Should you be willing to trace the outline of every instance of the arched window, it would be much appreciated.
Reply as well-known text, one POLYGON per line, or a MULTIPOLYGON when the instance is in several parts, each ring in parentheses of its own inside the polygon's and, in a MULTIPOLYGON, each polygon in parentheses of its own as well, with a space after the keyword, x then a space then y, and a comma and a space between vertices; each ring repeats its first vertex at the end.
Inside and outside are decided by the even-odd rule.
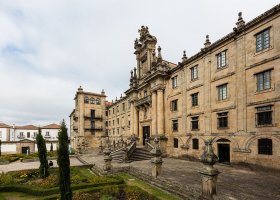
POLYGON ((193 139, 192 140, 192 148, 198 150, 199 148, 199 140, 195 138, 193 139))
POLYGON ((173 144, 174 148, 178 148, 178 140, 179 139, 175 138, 173 140, 174 146, 173 144))
POLYGON ((89 99, 86 95, 84 98, 84 103, 89 103, 89 99))
POLYGON ((100 98, 96 98, 96 104, 99 105, 100 105, 100 98))
POLYGON ((92 104, 95 104, 95 99, 92 97, 90 100, 91 105, 92 104))
POLYGON ((264 138, 262 139, 258 139, 258 154, 271 155, 272 155, 272 140, 270 139, 264 138))

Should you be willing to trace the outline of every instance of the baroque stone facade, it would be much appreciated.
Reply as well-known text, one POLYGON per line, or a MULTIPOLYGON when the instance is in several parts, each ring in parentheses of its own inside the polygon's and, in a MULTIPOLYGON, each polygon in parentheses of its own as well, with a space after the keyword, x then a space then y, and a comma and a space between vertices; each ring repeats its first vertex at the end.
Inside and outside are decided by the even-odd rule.
MULTIPOLYGON (((215 152, 218 156, 220 162, 231 163, 249 163, 278 169, 280 165, 280 69, 280 4, 271 9, 246 24, 239 12, 238 20, 232 32, 212 44, 208 35, 201 51, 189 58, 183 53, 182 61, 176 64, 164 60, 161 54, 161 47, 156 48, 157 41, 156 37, 150 34, 148 27, 142 26, 139 31, 140 37, 134 43, 137 66, 131 71, 130 86, 125 92, 125 96, 115 100, 111 105, 105 105, 105 94, 102 98, 104 109, 100 108, 104 115, 103 122, 106 126, 105 137, 107 133, 111 141, 130 138, 132 135, 136 136, 138 145, 143 145, 146 137, 152 142, 155 135, 159 135, 161 148, 165 155, 193 159, 198 159, 203 151, 204 139, 212 138, 215 152)), ((80 137, 87 135, 81 130, 75 134, 80 137)), ((93 148, 99 144, 87 138, 93 148)), ((71 134, 71 142, 75 142, 72 127, 71 134)), ((71 118, 71 126, 74 122, 73 112, 71 118)))

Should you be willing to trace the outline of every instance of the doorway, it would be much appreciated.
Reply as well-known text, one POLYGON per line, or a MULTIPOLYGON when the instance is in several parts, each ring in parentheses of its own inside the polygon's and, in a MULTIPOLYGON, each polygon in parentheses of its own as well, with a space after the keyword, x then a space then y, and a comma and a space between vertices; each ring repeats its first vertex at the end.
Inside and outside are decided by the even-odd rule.
POLYGON ((230 144, 221 143, 219 144, 218 142, 218 152, 219 162, 221 163, 230 164, 230 144))
POLYGON ((145 139, 150 137, 150 126, 144 126, 143 129, 143 145, 145 145, 145 139))
POLYGON ((22 154, 30 154, 30 147, 22 147, 22 154))

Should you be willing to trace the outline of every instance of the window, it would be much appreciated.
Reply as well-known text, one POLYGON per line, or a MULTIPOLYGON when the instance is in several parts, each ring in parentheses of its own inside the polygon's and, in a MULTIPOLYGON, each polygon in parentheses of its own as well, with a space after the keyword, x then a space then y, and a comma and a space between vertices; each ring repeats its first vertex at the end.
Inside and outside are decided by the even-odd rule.
POLYGON ((218 98, 219 102, 221 100, 223 100, 227 99, 227 84, 222 84, 224 85, 221 85, 217 87, 218 89, 218 98))
POLYGON ((20 132, 20 137, 24 137, 24 133, 22 132, 20 132))
POLYGON ((174 148, 178 148, 178 139, 176 138, 173 139, 173 144, 174 148))
POLYGON ((123 103, 122 106, 123 111, 125 111, 125 103, 123 103))
POLYGON ((198 93, 195 93, 191 95, 192 105, 193 106, 198 106, 198 93))
POLYGON ((106 127, 108 127, 108 121, 106 121, 105 124, 106 127))
POLYGON ((117 113, 119 112, 119 107, 118 105, 116 109, 117 113))
POLYGON ((144 108, 144 118, 147 118, 147 108, 144 108))
POLYGON ((112 124, 113 124, 114 127, 114 119, 112 124))
POLYGON ((191 120, 191 129, 194 130, 198 130, 199 128, 199 117, 198 116, 196 117, 192 117, 191 120))
POLYGON ((272 155, 272 140, 270 139, 266 139, 267 138, 263 139, 258 139, 258 154, 271 155, 272 155))
POLYGON ((105 115, 108 116, 108 111, 105 111, 105 115))
POLYGON ((192 149, 194 149, 198 150, 199 148, 199 140, 195 138, 196 139, 192 139, 192 149))
POLYGON ((197 65, 191 68, 191 80, 195 80, 198 79, 198 66, 197 65))
POLYGON ((174 131, 178 131, 178 120, 172 120, 172 130, 174 131))
POLYGON ((119 125, 119 118, 117 118, 117 125, 119 125))
POLYGON ((271 87, 271 70, 267 71, 256 74, 257 82, 257 91, 264 91, 262 90, 270 89, 271 87))
POLYGON ((130 127, 130 119, 128 122, 128 127, 130 127))
POLYGON ((27 138, 30 138, 30 132, 27 132, 27 138))
POLYGON ((256 35, 256 52, 259 52, 265 49, 269 48, 270 44, 270 42, 269 29, 267 29, 261 32, 256 35))
POLYGON ((171 102, 171 111, 177 111, 178 109, 177 104, 178 100, 174 100, 172 101, 171 102))
POLYGON ((92 96, 92 98, 90 98, 90 104, 95 104, 95 100, 92 96))
POLYGON ((113 115, 115 112, 114 111, 114 107, 113 110, 113 115))
POLYGON ((216 114, 218 115, 218 128, 228 128, 228 113, 226 112, 222 112, 224 113, 220 113, 216 114))
POLYGON ((50 136, 49 131, 46 131, 45 136, 50 136))
POLYGON ((86 95, 84 98, 84 103, 89 103, 89 99, 86 95))
POLYGON ((96 104, 99 105, 100 105, 101 101, 100 103, 100 98, 96 98, 96 104))
POLYGON ((177 76, 173 76, 175 77, 171 78, 172 82, 172 87, 173 89, 177 87, 177 76))
POLYGON ((2 131, 0 131, 0 138, 2 138, 2 131))
POLYGON ((224 51, 218 54, 217 55, 217 67, 218 69, 222 68, 226 66, 226 51, 224 51))
POLYGON ((272 125, 272 106, 265 106, 261 107, 257 107, 256 119, 257 125, 261 126, 264 125, 272 125))
POLYGON ((37 134, 37 132, 34 132, 33 134, 33 138, 36 138, 37 134))

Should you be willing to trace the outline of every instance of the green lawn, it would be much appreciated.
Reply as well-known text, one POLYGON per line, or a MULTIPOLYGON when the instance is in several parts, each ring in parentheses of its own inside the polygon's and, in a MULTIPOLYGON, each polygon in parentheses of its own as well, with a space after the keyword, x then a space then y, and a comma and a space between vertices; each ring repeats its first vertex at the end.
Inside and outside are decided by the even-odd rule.
POLYGON ((161 200, 178 200, 180 199, 171 194, 167 192, 153 186, 130 175, 125 173, 120 173, 122 174, 118 174, 125 180, 126 184, 138 187, 161 200))

